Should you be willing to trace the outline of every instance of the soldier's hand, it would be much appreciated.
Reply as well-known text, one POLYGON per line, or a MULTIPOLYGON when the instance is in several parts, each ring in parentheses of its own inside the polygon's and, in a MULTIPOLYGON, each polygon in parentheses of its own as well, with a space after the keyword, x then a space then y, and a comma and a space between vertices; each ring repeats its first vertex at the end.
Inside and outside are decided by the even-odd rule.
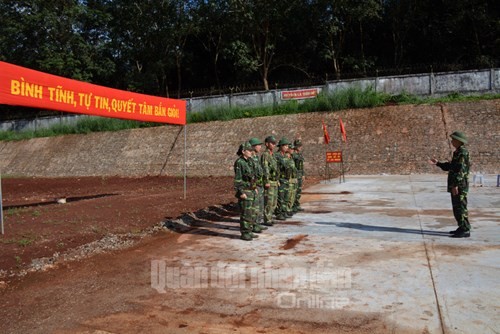
POLYGON ((255 189, 255 190, 256 195, 257 194, 259 193, 258 188, 255 189))
POLYGON ((429 163, 435 165, 437 164, 438 160, 434 158, 433 158, 429 160, 429 163))
POLYGON ((267 183, 263 186, 267 189, 271 186, 269 185, 271 184, 267 183))
POLYGON ((243 199, 247 199, 247 195, 243 193, 243 194, 240 195, 240 198, 243 199))
POLYGON ((451 190, 452 195, 457 196, 459 194, 459 190, 457 186, 456 187, 452 187, 451 190))

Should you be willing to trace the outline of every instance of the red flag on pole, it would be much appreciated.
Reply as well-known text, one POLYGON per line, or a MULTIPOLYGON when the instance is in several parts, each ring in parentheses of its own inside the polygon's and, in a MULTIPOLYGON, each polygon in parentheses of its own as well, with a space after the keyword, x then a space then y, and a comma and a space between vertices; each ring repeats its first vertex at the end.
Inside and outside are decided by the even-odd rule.
POLYGON ((347 140, 346 133, 344 125, 340 117, 339 118, 340 126, 340 130, 342 135, 342 139, 345 143, 347 140))
POLYGON ((322 125, 324 137, 324 142, 325 144, 329 144, 330 141, 330 137, 327 130, 326 124, 322 120, 322 125))

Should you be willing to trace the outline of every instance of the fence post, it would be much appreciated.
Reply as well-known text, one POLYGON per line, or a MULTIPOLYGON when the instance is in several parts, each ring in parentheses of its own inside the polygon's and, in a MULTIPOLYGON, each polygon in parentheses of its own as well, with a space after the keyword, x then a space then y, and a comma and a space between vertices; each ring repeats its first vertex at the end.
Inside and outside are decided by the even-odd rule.
POLYGON ((431 96, 434 95, 435 89, 435 79, 432 66, 430 68, 429 85, 430 83, 430 94, 431 96))
POLYGON ((490 70, 490 83, 489 87, 490 91, 494 91, 495 87, 495 73, 492 67, 490 70))

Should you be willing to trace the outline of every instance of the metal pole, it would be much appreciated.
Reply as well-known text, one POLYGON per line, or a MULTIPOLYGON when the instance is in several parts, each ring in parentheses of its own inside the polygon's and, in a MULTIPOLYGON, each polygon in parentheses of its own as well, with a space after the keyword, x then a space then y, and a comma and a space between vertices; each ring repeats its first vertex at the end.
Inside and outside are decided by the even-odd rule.
POLYGON ((3 214, 3 199, 2 192, 1 181, 2 183, 1 176, 1 171, 0 173, 0 219, 1 233, 3 236, 4 232, 3 214))
POLYGON ((187 191, 186 181, 187 167, 186 169, 187 155, 187 125, 184 125, 184 199, 186 199, 186 189, 187 191))

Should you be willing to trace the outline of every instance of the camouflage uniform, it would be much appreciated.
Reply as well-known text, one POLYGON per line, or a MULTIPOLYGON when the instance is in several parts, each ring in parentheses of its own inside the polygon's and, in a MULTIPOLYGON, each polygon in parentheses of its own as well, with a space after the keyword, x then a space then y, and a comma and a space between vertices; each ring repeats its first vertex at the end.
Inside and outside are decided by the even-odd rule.
POLYGON ((295 202, 298 186, 298 171, 295 164, 292 154, 288 152, 288 157, 287 161, 288 167, 288 177, 289 175, 288 183, 289 187, 288 191, 287 216, 290 217, 294 214, 293 210, 293 206, 295 202))
MULTIPOLYGON (((289 180, 291 176, 292 172, 291 168, 290 159, 287 154, 279 151, 274 154, 277 161, 278 168, 279 172, 279 178, 278 197, 277 206, 275 212, 277 220, 284 220, 287 218, 287 214, 289 210, 288 205, 290 197, 289 190, 289 180)), ((286 138, 282 138, 280 141, 278 146, 289 145, 290 143, 286 138)))
MULTIPOLYGON (((272 225, 273 221, 272 217, 277 205, 278 197, 278 182, 279 175, 278 164, 276 158, 268 148, 262 155, 260 159, 263 170, 263 185, 269 184, 269 187, 264 189, 264 225, 272 225)), ((265 139, 266 142, 271 141, 275 143, 274 137, 270 136, 265 139)))
MULTIPOLYGON (((255 222, 253 228, 253 232, 259 233, 263 230, 268 229, 260 224, 263 222, 264 210, 264 192, 263 173, 263 169, 257 152, 255 152, 250 161, 255 173, 256 182, 256 186, 257 192, 256 191, 253 207, 255 214, 255 222)), ((259 139, 255 138, 251 138, 249 141, 253 148, 257 145, 262 145, 262 143, 259 139)))
POLYGON ((470 224, 468 219, 467 196, 469 188, 468 177, 470 165, 469 153, 464 146, 460 146, 455 151, 451 162, 438 162, 436 165, 445 171, 448 171, 447 188, 450 193, 453 187, 458 187, 459 191, 458 195, 451 194, 451 198, 454 216, 460 229, 464 231, 470 231, 470 224))
MULTIPOLYGON (((235 161, 234 166, 235 177, 234 180, 234 188, 236 192, 235 196, 237 197, 241 213, 240 214, 240 224, 241 238, 245 240, 251 240, 253 235, 252 233, 256 218, 253 206, 255 200, 256 190, 256 177, 254 169, 250 161, 251 157, 247 160, 243 155, 235 161), (240 196, 245 193, 247 197, 243 200, 240 196)), ((248 143, 244 143, 242 148, 245 150, 252 150, 252 146, 248 143)))
MULTIPOLYGON (((304 172, 304 158, 302 154, 302 153, 297 151, 293 154, 292 155, 295 165, 297 169, 297 187, 295 200, 293 204, 292 211, 295 212, 301 211, 302 209, 300 206, 300 201, 302 189, 304 172)), ((302 145, 300 141, 296 140, 293 144, 297 147, 302 145)))
POLYGON ((468 177, 470 165, 469 151, 463 146, 468 142, 464 133, 458 131, 451 134, 450 136, 458 142, 452 143, 456 149, 453 154, 452 161, 450 162, 436 162, 436 166, 440 167, 443 171, 448 171, 447 185, 447 189, 450 193, 454 216, 459 227, 456 231, 450 231, 454 235, 451 237, 469 237, 471 228, 468 217, 467 200, 467 196, 469 188, 468 177), (453 189, 458 188, 458 194, 453 194, 453 189), (459 142, 463 144, 456 144, 459 142))

